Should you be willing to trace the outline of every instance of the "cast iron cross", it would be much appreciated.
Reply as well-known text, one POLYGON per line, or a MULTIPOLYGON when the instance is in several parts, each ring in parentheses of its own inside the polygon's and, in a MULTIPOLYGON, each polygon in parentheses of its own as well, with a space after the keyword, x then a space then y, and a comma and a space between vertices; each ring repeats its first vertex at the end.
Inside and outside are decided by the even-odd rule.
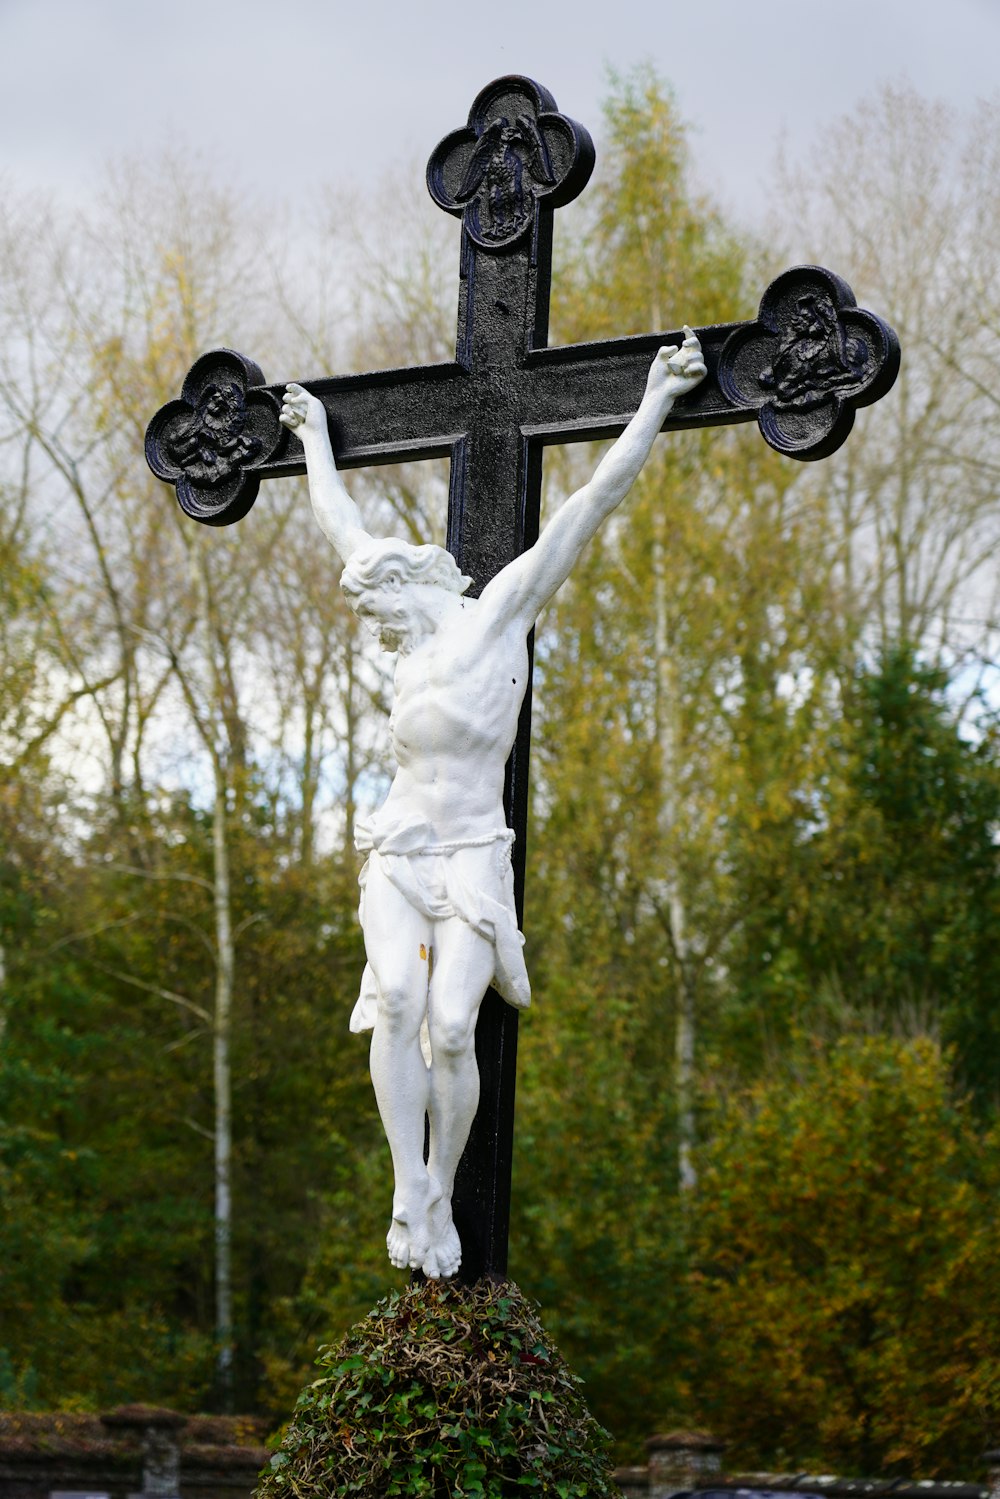
MULTIPOLYGON (((639 405, 652 355, 665 343, 682 343, 678 330, 557 348, 546 347, 554 209, 582 192, 595 157, 588 131, 557 111, 550 93, 526 77, 501 77, 477 95, 466 127, 447 136, 430 157, 426 183, 436 203, 462 220, 457 356, 451 363, 300 382, 324 403, 339 468, 386 464, 449 455, 451 462, 447 544, 478 592, 499 570, 535 541, 538 531, 542 449, 546 444, 616 437, 639 405)), ((756 420, 767 443, 790 457, 815 460, 834 452, 852 428, 855 407, 871 403, 889 391, 899 366, 895 334, 880 318, 858 308, 848 285, 825 269, 805 267, 786 271, 766 290, 755 322, 698 328, 708 377, 671 410, 664 431, 756 420)), ((174 485, 185 513, 212 526, 240 520, 252 507, 261 479, 306 472, 301 443, 277 421, 284 383, 268 387, 258 366, 239 354, 224 349, 200 357, 183 383, 182 397, 159 410, 146 433, 146 457, 155 475, 174 485)), ((518 1014, 490 990, 481 1008, 477 1033, 482 1103, 459 1170, 452 1206, 463 1247, 462 1277, 506 1274, 518 1014)), ((507 773, 505 813, 516 834, 514 860, 519 921, 522 916, 531 698, 528 691, 507 773)))

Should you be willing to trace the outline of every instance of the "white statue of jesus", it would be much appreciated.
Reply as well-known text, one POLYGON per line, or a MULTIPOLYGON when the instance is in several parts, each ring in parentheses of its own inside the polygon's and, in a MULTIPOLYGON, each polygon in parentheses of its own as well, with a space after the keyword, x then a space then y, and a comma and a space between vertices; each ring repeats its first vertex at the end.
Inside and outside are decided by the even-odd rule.
POLYGON ((341 583, 350 605, 388 651, 397 653, 390 732, 397 768, 387 799, 371 820, 357 824, 356 846, 368 856, 362 875, 361 918, 368 962, 350 1028, 373 1031, 369 1066, 396 1179, 387 1249, 393 1266, 419 1268, 431 1279, 453 1275, 462 1252, 450 1209, 456 1170, 477 1110, 480 1089, 474 1042, 479 1007, 491 983, 512 1006, 526 1008, 531 997, 515 915, 511 847, 502 801, 505 772, 528 679, 527 634, 599 527, 626 496, 676 398, 694 388, 706 373, 698 338, 686 327, 683 345, 662 347, 653 360, 640 408, 586 485, 567 500, 533 545, 492 579, 477 600, 462 597, 470 582, 443 548, 372 538, 336 470, 323 405, 295 383, 287 387, 280 420, 301 438, 316 521, 345 564, 341 583), (424 1161, 425 1115, 429 1122, 429 1157, 424 1161))

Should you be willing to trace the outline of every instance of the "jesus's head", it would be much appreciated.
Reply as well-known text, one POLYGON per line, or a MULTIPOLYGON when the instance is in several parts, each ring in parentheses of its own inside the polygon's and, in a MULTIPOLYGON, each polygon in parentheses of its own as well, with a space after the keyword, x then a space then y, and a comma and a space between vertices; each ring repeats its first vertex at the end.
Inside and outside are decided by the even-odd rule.
POLYGON ((371 541, 353 552, 344 568, 341 583, 350 605, 388 651, 405 650, 426 623, 430 610, 423 608, 422 589, 428 589, 426 604, 431 604, 430 590, 443 590, 449 594, 462 595, 473 580, 462 574, 450 553, 436 545, 414 545, 397 538, 371 541))

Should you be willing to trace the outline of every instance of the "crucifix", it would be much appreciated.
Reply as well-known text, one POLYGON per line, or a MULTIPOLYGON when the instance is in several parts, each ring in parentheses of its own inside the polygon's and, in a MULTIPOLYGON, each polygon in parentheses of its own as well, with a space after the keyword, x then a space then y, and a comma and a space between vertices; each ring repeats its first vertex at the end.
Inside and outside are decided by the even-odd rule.
POLYGON ((386 804, 358 837, 369 857, 364 894, 369 964, 352 1028, 374 1028, 372 1070, 398 1181, 388 1248, 393 1262, 468 1280, 506 1275, 518 1009, 527 1003, 527 982, 517 953, 523 906, 533 615, 567 572, 553 550, 587 540, 579 493, 538 543, 542 450, 547 444, 621 437, 586 490, 612 496, 600 520, 625 493, 657 432, 754 420, 773 449, 802 461, 827 457, 847 438, 857 409, 889 391, 900 363, 893 329, 857 304, 847 283, 821 267, 791 268, 770 284, 754 321, 549 348, 547 329, 554 210, 583 191, 595 162, 591 137, 533 80, 513 75, 492 82, 474 100, 466 126, 447 135, 430 156, 426 184, 436 204, 462 220, 457 354, 453 362, 268 386, 254 361, 227 349, 203 355, 146 431, 146 460, 193 519, 215 526, 238 521, 251 509, 262 479, 308 472, 316 517, 344 561, 347 598, 388 648, 400 650, 392 729, 399 768, 386 804), (337 471, 443 456, 451 459, 446 553, 369 538, 337 471), (451 766, 467 805, 434 798, 437 777, 419 768, 434 753, 451 766), (483 745, 457 707, 458 684, 490 706, 483 745), (445 979, 454 972, 479 990, 471 1009, 450 1009, 445 979), (457 1146, 434 1119, 465 1111, 457 1146), (407 952, 416 977, 397 976, 391 949, 407 952), (522 632, 505 655, 496 642, 513 621, 522 632), (511 678, 506 707, 496 695, 500 662, 511 678), (496 669, 486 685, 475 683, 476 666, 488 657, 496 669), (497 744, 507 767, 488 791, 497 744), (477 637, 485 618, 494 633, 477 637), (410 1111, 405 1129, 393 1115, 410 1111))

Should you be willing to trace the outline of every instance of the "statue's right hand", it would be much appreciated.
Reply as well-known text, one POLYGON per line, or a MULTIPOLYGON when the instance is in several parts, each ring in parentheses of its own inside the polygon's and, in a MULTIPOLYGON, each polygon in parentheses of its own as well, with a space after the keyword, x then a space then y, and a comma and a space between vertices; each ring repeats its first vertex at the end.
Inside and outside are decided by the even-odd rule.
POLYGON ((279 420, 292 431, 303 427, 307 431, 319 432, 326 430, 326 414, 322 403, 298 384, 293 383, 286 386, 279 420))
POLYGON ((669 345, 661 347, 654 358, 648 375, 646 389, 649 394, 669 397, 671 401, 693 389, 706 375, 706 367, 700 342, 694 331, 685 325, 684 332, 685 336, 681 346, 669 345))

